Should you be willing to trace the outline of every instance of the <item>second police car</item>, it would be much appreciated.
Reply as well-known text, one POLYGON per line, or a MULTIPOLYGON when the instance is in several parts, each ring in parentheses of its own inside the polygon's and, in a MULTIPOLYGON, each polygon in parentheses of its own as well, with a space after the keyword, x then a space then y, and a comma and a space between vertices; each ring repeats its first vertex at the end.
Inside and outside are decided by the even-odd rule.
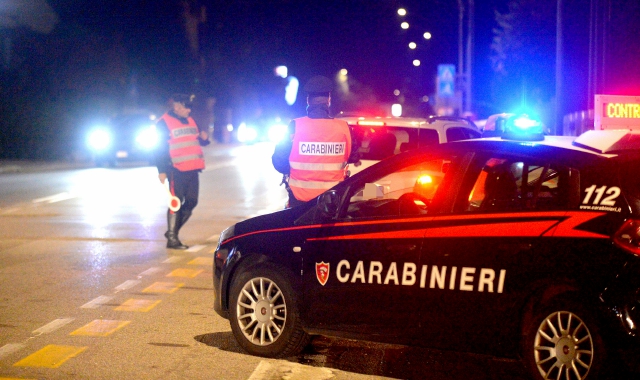
POLYGON ((502 137, 454 142, 398 154, 353 176, 317 198, 299 207, 249 219, 223 231, 214 258, 215 311, 229 320, 234 336, 247 353, 269 357, 290 356, 300 352, 314 334, 521 358, 532 378, 592 379, 613 365, 617 349, 637 349, 640 318, 640 175, 640 130, 590 131, 577 138, 529 134, 519 138, 517 129, 508 129, 502 137))

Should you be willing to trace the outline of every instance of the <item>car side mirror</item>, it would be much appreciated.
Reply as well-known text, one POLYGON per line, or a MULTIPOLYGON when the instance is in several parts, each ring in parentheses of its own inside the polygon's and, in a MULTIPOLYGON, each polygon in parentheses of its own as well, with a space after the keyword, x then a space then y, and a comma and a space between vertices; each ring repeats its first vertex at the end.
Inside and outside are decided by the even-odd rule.
POLYGON ((330 218, 336 218, 339 207, 339 198, 335 190, 329 190, 319 196, 317 203, 317 207, 323 217, 330 218))

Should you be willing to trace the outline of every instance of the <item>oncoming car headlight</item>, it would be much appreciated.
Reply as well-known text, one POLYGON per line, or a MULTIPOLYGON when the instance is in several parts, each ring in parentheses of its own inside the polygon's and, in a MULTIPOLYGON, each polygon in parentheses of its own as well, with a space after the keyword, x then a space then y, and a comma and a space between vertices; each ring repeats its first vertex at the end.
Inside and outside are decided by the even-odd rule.
POLYGON ((239 142, 252 142, 256 140, 258 136, 258 132, 257 131, 254 127, 248 126, 244 123, 242 123, 238 126, 237 137, 239 142))
POLYGON ((281 124, 275 124, 270 127, 268 131, 268 138, 270 142, 276 143, 283 139, 286 135, 287 131, 287 125, 281 124))
POLYGON ((142 147, 146 149, 150 149, 155 147, 158 143, 158 135, 154 124, 140 131, 136 137, 136 143, 142 147))
POLYGON ((100 129, 96 129, 91 132, 88 137, 88 146, 93 150, 99 151, 107 149, 111 144, 112 137, 109 131, 105 129, 101 128, 100 129))

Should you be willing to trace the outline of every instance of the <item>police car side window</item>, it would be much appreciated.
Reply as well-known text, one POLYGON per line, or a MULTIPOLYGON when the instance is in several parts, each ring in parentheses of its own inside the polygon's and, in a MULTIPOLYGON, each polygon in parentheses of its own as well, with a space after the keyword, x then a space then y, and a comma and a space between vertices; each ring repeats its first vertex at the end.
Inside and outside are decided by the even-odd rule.
POLYGON ((466 212, 503 212, 529 210, 551 210, 562 209, 566 207, 566 195, 570 185, 567 179, 569 169, 554 166, 548 163, 538 163, 502 158, 491 158, 484 162, 484 166, 477 177, 469 195, 466 212))
POLYGON ((417 216, 426 214, 430 203, 445 175, 449 161, 442 159, 433 159, 401 168, 389 174, 374 180, 370 180, 353 190, 350 197, 346 215, 346 219, 417 216))

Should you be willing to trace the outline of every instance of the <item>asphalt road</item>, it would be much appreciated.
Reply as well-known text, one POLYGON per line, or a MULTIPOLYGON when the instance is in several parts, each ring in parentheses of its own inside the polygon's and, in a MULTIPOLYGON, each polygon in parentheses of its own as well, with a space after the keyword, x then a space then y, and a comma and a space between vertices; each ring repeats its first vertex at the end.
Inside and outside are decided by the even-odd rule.
POLYGON ((171 251, 164 247, 165 218, 167 197, 154 168, 131 163, 114 168, 95 168, 88 164, 0 162, 0 331, 0 378, 43 379, 225 379, 231 380, 302 379, 522 379, 520 362, 485 356, 322 338, 317 338, 302 355, 284 360, 270 360, 245 354, 234 341, 228 322, 213 313, 212 270, 213 251, 220 231, 237 221, 283 208, 286 196, 279 177, 270 164, 271 147, 267 145, 244 146, 213 145, 207 148, 207 169, 202 173, 200 202, 192 218, 180 233, 182 241, 192 247, 186 251, 171 251))

